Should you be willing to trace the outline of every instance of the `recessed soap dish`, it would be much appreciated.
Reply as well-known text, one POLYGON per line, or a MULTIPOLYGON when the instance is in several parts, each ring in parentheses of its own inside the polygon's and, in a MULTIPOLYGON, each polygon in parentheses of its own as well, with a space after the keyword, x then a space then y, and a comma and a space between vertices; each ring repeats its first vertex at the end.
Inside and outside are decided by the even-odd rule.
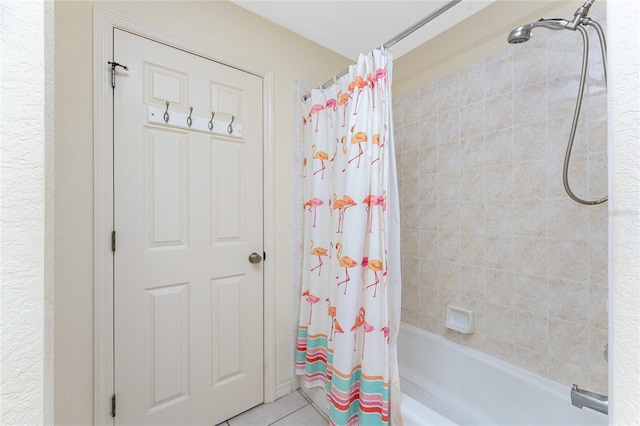
POLYGON ((454 306, 448 305, 446 313, 445 326, 450 329, 466 334, 470 334, 474 332, 473 312, 469 310, 454 306))

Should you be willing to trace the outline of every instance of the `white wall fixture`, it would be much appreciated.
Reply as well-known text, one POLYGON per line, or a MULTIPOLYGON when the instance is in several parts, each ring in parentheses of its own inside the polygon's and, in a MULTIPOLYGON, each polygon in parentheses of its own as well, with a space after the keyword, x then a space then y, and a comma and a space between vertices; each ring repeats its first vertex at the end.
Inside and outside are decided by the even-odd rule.
POLYGON ((445 326, 450 329, 466 334, 470 334, 474 332, 474 327, 473 312, 464 308, 448 305, 446 313, 445 326))

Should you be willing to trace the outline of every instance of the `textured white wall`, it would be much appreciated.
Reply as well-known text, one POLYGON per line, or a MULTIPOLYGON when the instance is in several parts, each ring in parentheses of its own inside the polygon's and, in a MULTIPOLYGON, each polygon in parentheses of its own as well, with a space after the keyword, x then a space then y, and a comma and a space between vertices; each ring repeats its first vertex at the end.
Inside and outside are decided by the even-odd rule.
POLYGON ((44 182, 52 166, 49 149, 45 143, 52 144, 52 109, 48 101, 53 91, 51 63, 50 38, 45 29, 51 29, 52 4, 41 0, 26 2, 0 2, 0 21, 2 52, 0 75, 2 84, 0 94, 2 137, 0 144, 1 171, 0 202, 0 236, 1 244, 0 267, 1 284, 0 301, 0 397, 0 425, 51 424, 53 417, 51 368, 52 364, 51 337, 52 324, 50 300, 52 255, 50 234, 51 226, 50 206, 52 201, 51 186, 44 182))
POLYGON ((610 86, 610 116, 611 178, 610 199, 612 265, 610 270, 612 297, 610 303, 612 310, 610 356, 614 357, 610 367, 610 396, 612 400, 610 424, 621 425, 637 424, 640 417, 640 45, 640 3, 636 0, 611 0, 607 3, 610 86))
MULTIPOLYGON (((53 68, 45 66, 52 49, 43 46, 43 33, 53 36, 47 21, 47 1, 0 3, 0 25, 3 50, 0 71, 2 116, 0 214, 1 249, 0 270, 2 289, 0 296, 1 355, 0 382, 2 397, 0 405, 0 424, 51 424, 48 397, 51 393, 46 366, 52 362, 47 326, 51 326, 47 272, 51 270, 50 236, 51 174, 48 140, 45 115, 50 106, 44 102, 54 85, 47 85, 53 68)), ((92 207, 91 15, 92 4, 81 2, 56 2, 56 32, 60 32, 64 52, 57 61, 60 71, 56 85, 63 110, 56 109, 56 120, 63 119, 56 131, 62 144, 55 154, 59 161, 56 186, 56 229, 61 238, 56 238, 56 283, 56 302, 65 302, 57 312, 56 352, 58 356, 55 368, 57 379, 56 405, 60 410, 60 419, 56 423, 83 424, 92 422, 92 296, 91 287, 92 207), (58 227, 58 219, 64 220, 65 227, 58 227), (65 10, 58 16, 59 5, 65 10)), ((638 296, 640 245, 638 214, 639 137, 638 43, 640 14, 636 0, 610 0, 608 5, 611 82, 611 120, 613 145, 612 198, 614 237, 613 289, 612 372, 613 424, 635 424, 640 416, 640 398, 638 324, 640 313, 638 296), (620 216, 626 211, 636 215, 620 216)), ((244 56, 275 54, 272 64, 284 73, 276 83, 281 89, 276 115, 287 116, 289 83, 298 76, 318 82, 325 81, 327 74, 344 68, 344 64, 315 61, 316 67, 294 63, 291 46, 278 43, 266 50, 263 45, 248 46, 251 41, 244 38, 239 44, 244 56), (285 54, 285 63, 276 66, 285 54)), ((285 184, 289 174, 290 146, 286 142, 277 155, 284 170, 278 181, 285 184)), ((290 120, 279 118, 276 132, 284 142, 291 126, 290 120)), ((289 340, 289 310, 283 317, 284 342, 289 340)), ((286 283, 289 272, 284 255, 279 275, 286 283)), ((280 193, 285 199, 282 205, 291 206, 286 183, 280 193)), ((219 48, 225 48, 226 36, 213 43, 219 48)), ((305 57, 319 51, 309 45, 305 57)), ((290 254, 290 246, 285 242, 282 254, 290 254)), ((283 40, 274 35, 268 41, 283 40)), ((186 21, 174 22, 183 28, 186 21)), ((285 347, 283 352, 288 359, 289 349, 285 347)))

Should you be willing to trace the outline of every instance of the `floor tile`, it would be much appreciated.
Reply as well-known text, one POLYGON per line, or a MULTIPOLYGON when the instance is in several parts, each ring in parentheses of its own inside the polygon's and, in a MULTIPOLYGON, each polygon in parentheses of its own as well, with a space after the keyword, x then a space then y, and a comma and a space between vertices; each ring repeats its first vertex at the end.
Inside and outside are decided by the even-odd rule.
POLYGON ((230 426, 267 426, 279 420, 309 404, 308 402, 299 392, 295 391, 290 394, 279 399, 272 403, 260 405, 250 410, 230 419, 227 421, 230 426))
POLYGON ((271 426, 325 426, 329 423, 310 405, 307 405, 276 422, 271 426))

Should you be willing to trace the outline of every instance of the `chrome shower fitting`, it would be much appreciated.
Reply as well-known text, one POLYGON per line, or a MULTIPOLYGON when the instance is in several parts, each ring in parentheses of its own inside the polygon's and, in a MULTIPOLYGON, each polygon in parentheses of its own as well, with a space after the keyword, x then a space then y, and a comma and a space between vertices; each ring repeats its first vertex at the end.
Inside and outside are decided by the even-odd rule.
POLYGON ((606 45, 604 33, 600 25, 587 16, 590 8, 595 0, 587 0, 574 14, 574 18, 570 21, 561 18, 547 19, 542 19, 516 28, 511 31, 508 36, 507 41, 512 44, 516 44, 523 43, 529 40, 533 35, 532 29, 538 27, 554 30, 560 30, 565 29, 580 32, 583 42, 583 55, 582 66, 579 89, 570 133, 563 166, 563 182, 565 190, 570 197, 577 202, 586 205, 595 205, 603 203, 607 201, 608 196, 595 200, 584 200, 576 196, 571 189, 568 180, 568 171, 573 144, 577 128, 579 118, 586 79, 588 60, 589 43, 587 30, 583 27, 589 26, 594 27, 599 39, 603 63, 605 84, 607 80, 606 45))
POLYGON ((596 0, 588 0, 579 8, 578 8, 574 14, 574 19, 567 24, 567 29, 575 30, 579 24, 584 24, 584 19, 586 19, 591 6, 596 0))
POLYGON ((553 30, 560 30, 565 29, 569 22, 566 20, 558 18, 548 19, 541 18, 540 20, 518 27, 511 31, 507 39, 510 44, 518 44, 526 42, 533 36, 532 29, 536 27, 541 27, 553 30))
POLYGON ((581 409, 585 407, 598 411, 606 415, 608 414, 608 396, 580 389, 576 384, 573 384, 570 395, 571 397, 571 403, 576 407, 581 409))

